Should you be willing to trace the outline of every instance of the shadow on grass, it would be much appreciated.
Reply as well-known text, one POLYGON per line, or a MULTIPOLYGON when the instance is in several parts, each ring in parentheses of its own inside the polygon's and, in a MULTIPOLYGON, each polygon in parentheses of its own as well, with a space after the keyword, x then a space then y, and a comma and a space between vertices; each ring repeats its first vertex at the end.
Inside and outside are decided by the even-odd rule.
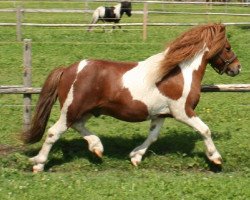
POLYGON ((246 25, 244 26, 240 26, 241 29, 246 30, 250 29, 250 26, 246 25))
MULTIPOLYGON (((184 154, 188 157, 192 158, 196 156, 204 158, 208 164, 209 168, 213 171, 221 171, 218 167, 211 164, 211 162, 207 160, 203 152, 194 154, 193 151, 195 147, 195 143, 199 140, 201 140, 200 136, 192 131, 181 132, 175 131, 170 134, 165 135, 161 137, 149 148, 150 152, 153 152, 158 155, 175 154, 184 154)), ((61 139, 54 145, 50 154, 51 155, 61 152, 63 156, 59 158, 51 158, 47 164, 45 170, 47 170, 52 167, 56 165, 61 165, 72 161, 76 159, 83 158, 88 159, 91 163, 96 164, 102 163, 102 160, 98 158, 94 155, 88 150, 87 143, 83 139, 80 138, 71 140, 61 139)), ((119 137, 115 136, 101 136, 100 138, 104 146, 105 152, 105 156, 112 158, 123 160, 127 159, 129 154, 133 149, 141 144, 145 141, 146 137, 141 136, 137 136, 130 138, 119 137)), ((38 148, 26 151, 25 154, 30 157, 35 156, 41 148, 38 148)), ((229 139, 224 137, 223 135, 217 135, 216 140, 221 138, 224 139, 229 139)), ((145 156, 149 156, 150 153, 145 155, 145 156)))

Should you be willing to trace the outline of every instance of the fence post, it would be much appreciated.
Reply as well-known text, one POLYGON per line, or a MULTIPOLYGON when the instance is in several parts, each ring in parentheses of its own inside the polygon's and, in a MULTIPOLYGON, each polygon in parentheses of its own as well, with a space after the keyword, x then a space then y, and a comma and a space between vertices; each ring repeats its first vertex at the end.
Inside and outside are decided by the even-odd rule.
POLYGON ((89 9, 88 0, 86 0, 85 3, 85 8, 86 10, 89 9))
MULTIPOLYGON (((32 67, 31 62, 31 39, 24 39, 23 54, 23 66, 24 64, 23 83, 24 87, 31 87, 32 83, 31 68, 32 67)), ((23 130, 25 131, 29 129, 31 122, 31 94, 24 94, 23 97, 24 106, 23 111, 23 119, 24 117, 23 126, 23 130)))
POLYGON ((16 33, 17 41, 20 42, 22 37, 21 27, 22 23, 22 12, 21 7, 18 7, 16 11, 16 21, 17 19, 16 24, 16 33))
POLYGON ((147 26, 148 12, 148 3, 146 2, 144 2, 143 17, 143 40, 144 42, 147 38, 147 26))

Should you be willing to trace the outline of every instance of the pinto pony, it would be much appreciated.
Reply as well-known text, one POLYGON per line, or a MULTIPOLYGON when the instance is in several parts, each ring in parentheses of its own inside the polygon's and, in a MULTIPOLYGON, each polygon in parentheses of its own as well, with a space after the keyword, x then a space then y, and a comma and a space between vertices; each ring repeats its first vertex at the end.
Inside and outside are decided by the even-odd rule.
POLYGON ((58 68, 51 72, 43 86, 30 129, 23 134, 23 140, 27 143, 34 143, 39 141, 43 136, 52 107, 58 97, 61 108, 60 119, 48 130, 48 134, 38 155, 30 159, 34 165, 32 170, 35 172, 43 171, 47 158, 52 146, 67 129, 71 127, 78 131, 87 142, 89 150, 101 158, 104 150, 101 140, 100 141, 99 137, 89 131, 85 126, 86 121, 93 116, 108 115, 129 122, 139 122, 147 120, 151 120, 148 138, 139 146, 134 149, 130 154, 132 164, 136 166, 141 162, 143 156, 150 145, 157 140, 160 130, 166 117, 171 117, 190 126, 195 129, 201 134, 205 144, 207 158, 214 163, 220 165, 222 161, 221 156, 217 150, 212 140, 210 130, 206 124, 197 116, 194 110, 199 100, 200 95, 201 83, 208 62, 220 74, 224 73, 230 76, 234 76, 239 74, 241 66, 227 39, 225 26, 221 24, 209 24, 192 28, 170 43, 164 51, 139 62, 119 62, 99 60, 83 60, 73 64, 66 68, 58 68))
MULTIPOLYGON (((113 22, 117 24, 121 19, 121 18, 125 12, 129 18, 132 14, 131 15, 132 7, 131 2, 127 1, 122 1, 122 2, 112 7, 107 7, 101 6, 99 7, 94 11, 91 24, 95 24, 100 20, 102 20, 104 22, 113 22)), ((94 27, 90 26, 89 25, 88 31, 92 31, 90 30, 94 27)), ((115 26, 113 26, 113 28, 114 30, 115 26)), ((119 28, 121 28, 120 25, 119 28)))

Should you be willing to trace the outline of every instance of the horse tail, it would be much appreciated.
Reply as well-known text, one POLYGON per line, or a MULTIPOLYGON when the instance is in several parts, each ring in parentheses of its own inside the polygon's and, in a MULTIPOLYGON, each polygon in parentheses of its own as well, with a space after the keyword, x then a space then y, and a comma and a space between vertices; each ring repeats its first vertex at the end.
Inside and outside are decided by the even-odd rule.
POLYGON ((35 143, 41 140, 42 137, 45 131, 46 126, 51 112, 52 107, 55 102, 57 98, 58 94, 57 92, 60 79, 64 71, 64 68, 57 68, 50 73, 45 82, 42 88, 36 107, 35 115, 34 115, 32 120, 30 129, 22 133, 22 137, 21 138, 24 143, 29 144, 35 143))

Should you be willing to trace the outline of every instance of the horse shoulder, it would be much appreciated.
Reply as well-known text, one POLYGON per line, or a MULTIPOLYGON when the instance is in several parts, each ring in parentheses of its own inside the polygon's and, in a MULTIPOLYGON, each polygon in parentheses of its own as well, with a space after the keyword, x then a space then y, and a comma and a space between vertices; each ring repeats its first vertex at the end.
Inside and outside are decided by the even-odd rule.
POLYGON ((177 67, 173 70, 167 75, 158 83, 157 82, 157 87, 162 94, 173 100, 177 100, 177 99, 181 98, 183 92, 184 84, 184 80, 183 75, 180 68, 178 67, 177 67))

